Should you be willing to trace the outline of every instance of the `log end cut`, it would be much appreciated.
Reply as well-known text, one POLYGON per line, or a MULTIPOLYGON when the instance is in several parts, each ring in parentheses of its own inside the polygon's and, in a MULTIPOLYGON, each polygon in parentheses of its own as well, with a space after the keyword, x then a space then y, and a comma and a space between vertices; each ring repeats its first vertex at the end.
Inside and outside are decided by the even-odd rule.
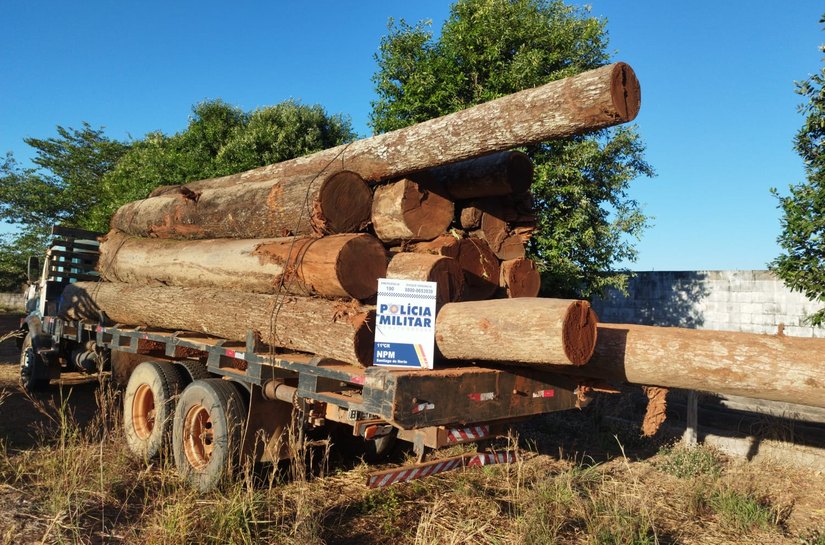
POLYGON ((371 366, 373 362, 374 348, 376 315, 375 310, 371 310, 366 313, 360 314, 353 318, 353 324, 355 329, 354 340, 355 353, 359 364, 365 367, 371 366))
POLYGON ((369 234, 361 234, 350 237, 341 248, 335 265, 337 280, 347 294, 353 298, 361 300, 369 298, 376 294, 378 289, 378 279, 387 276, 387 255, 384 247, 379 240, 369 234))
POLYGON ((372 193, 366 182, 356 173, 349 171, 341 171, 331 175, 323 181, 313 208, 312 223, 315 230, 322 234, 349 233, 361 231, 369 224, 372 204, 372 193))
POLYGON ((576 301, 568 307, 563 320, 562 339, 565 354, 571 363, 575 365, 583 365, 589 361, 595 351, 597 336, 597 328, 598 318, 587 301, 576 301))
POLYGON ((641 91, 639 82, 632 68, 626 63, 620 62, 615 64, 612 74, 611 89, 611 93, 614 107, 620 116, 622 122, 628 122, 636 118, 641 106, 641 91))
POLYGON ((539 294, 541 283, 541 275, 534 261, 524 258, 518 258, 506 261, 501 264, 500 285, 505 292, 506 296, 510 298, 529 297, 535 297, 539 294))

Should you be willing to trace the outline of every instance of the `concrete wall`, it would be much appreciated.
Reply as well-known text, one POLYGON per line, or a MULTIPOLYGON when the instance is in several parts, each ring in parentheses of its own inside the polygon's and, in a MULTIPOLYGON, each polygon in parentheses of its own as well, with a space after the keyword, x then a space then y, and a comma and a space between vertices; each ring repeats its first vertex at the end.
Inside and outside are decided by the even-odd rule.
POLYGON ((815 328, 804 323, 805 317, 822 307, 823 303, 808 300, 803 294, 791 291, 769 271, 687 271, 683 272, 639 272, 630 280, 627 298, 614 289, 603 299, 593 300, 593 306, 602 322, 669 326, 775 334, 780 323, 784 325, 784 335, 825 338, 825 328, 815 328))
POLYGON ((21 311, 22 312, 25 308, 25 295, 21 293, 14 293, 0 292, 0 309, 5 309, 21 311))

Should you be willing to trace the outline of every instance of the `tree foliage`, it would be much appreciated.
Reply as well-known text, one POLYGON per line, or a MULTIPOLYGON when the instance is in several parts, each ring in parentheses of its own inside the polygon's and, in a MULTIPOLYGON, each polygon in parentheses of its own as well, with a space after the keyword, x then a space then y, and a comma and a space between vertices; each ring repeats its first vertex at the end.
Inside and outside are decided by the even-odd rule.
MULTIPOLYGON (((782 229, 778 242, 783 251, 769 266, 792 289, 803 293, 809 298, 825 302, 825 65, 818 72, 802 82, 797 83, 796 92, 807 100, 800 106, 800 112, 806 117, 803 125, 794 138, 794 147, 804 162, 807 181, 790 186, 788 196, 781 196, 773 189, 782 211, 781 225, 782 229)), ((825 321, 825 307, 808 318, 813 325, 822 325, 825 321)), ((819 22, 825 24, 825 15, 819 22)), ((819 48, 825 52, 825 45, 819 48)))
POLYGON ((80 129, 57 127, 57 136, 45 139, 27 138, 23 140, 34 150, 33 167, 22 167, 9 152, 0 166, 0 219, 18 227, 18 233, 4 236, 0 242, 0 289, 18 289, 25 278, 26 259, 28 255, 41 253, 52 224, 60 224, 71 227, 83 227, 89 210, 101 203, 102 196, 99 189, 105 174, 110 171, 127 150, 129 145, 109 139, 100 128, 95 129, 85 122, 80 129))
MULTIPOLYGON (((410 24, 391 21, 376 58, 379 67, 373 78, 378 98, 374 103, 370 121, 376 133, 390 131, 606 64, 609 60, 605 21, 591 16, 586 9, 569 6, 561 1, 537 0, 457 0, 438 38, 433 36, 429 23, 410 24)), ((594 134, 539 144, 526 149, 537 167, 532 190, 541 222, 529 249, 542 268, 548 295, 588 295, 610 286, 623 286, 626 276, 616 269, 617 264, 637 258, 633 243, 648 223, 637 202, 628 196, 629 183, 640 175, 653 176, 652 168, 643 160, 644 146, 633 127, 599 131, 594 134)))
POLYGON ((84 123, 79 130, 57 126, 57 136, 45 139, 28 138, 24 141, 34 149, 33 167, 24 168, 8 153, 0 167, 0 219, 16 226, 18 231, 0 241, 0 289, 17 288, 25 277, 26 256, 42 254, 51 225, 58 224, 104 232, 114 211, 124 203, 146 197, 152 189, 165 184, 176 184, 235 173, 299 156, 350 141, 355 137, 348 119, 339 115, 328 115, 320 105, 309 106, 293 101, 245 112, 220 100, 211 100, 195 105, 186 129, 170 136, 157 132, 150 133, 142 139, 126 143, 113 140, 84 123))

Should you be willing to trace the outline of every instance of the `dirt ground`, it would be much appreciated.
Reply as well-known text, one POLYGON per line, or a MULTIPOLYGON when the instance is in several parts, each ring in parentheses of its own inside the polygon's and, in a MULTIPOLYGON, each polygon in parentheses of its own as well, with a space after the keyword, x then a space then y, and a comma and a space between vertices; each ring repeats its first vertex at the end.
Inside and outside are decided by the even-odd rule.
MULTIPOLYGON (((728 539, 720 539, 704 531, 705 521, 677 512, 685 502, 678 487, 687 485, 659 472, 661 446, 667 442, 667 438, 641 439, 637 429, 611 428, 609 432, 595 428, 593 421, 610 421, 588 412, 568 412, 563 415, 552 415, 532 420, 519 428, 521 443, 528 453, 525 459, 531 471, 556 475, 562 466, 573 460, 587 460, 591 463, 604 465, 606 474, 626 472, 633 476, 634 484, 650 489, 659 510, 683 521, 671 524, 685 534, 664 539, 662 543, 734 543, 728 539)), ((21 455, 57 432, 58 423, 51 420, 37 405, 67 405, 81 424, 91 421, 95 408, 96 380, 53 382, 47 392, 29 398, 17 386, 19 352, 13 340, 0 344, 0 439, 8 456, 21 455)), ((733 462, 729 471, 734 480, 740 472, 742 479, 754 480, 758 490, 767 490, 784 511, 781 538, 771 537, 773 544, 821 545, 825 539, 825 467, 818 471, 779 465, 753 464, 733 462)), ((399 495, 391 491, 382 496, 372 495, 362 488, 363 475, 342 463, 326 486, 335 486, 336 481, 347 480, 347 488, 353 490, 354 503, 341 506, 335 521, 322 531, 323 543, 383 543, 388 537, 400 535, 385 529, 375 533, 376 508, 370 506, 378 500, 396 502, 396 498, 405 498, 403 504, 417 501, 413 485, 401 485, 399 495)), ((44 534, 44 518, 37 513, 37 490, 17 487, 0 480, 0 543, 37 543, 44 534), (2 539, 8 528, 15 529, 12 541, 2 539)), ((0 336, 17 328, 19 315, 0 313, 0 336)), ((463 502, 462 497, 450 498, 451 492, 448 486, 436 502, 463 502)), ((113 541, 92 539, 88 542, 133 542, 122 538, 113 541)), ((744 539, 738 543, 759 543, 750 539, 744 539)), ((128 537, 129 528, 117 530, 128 537)))

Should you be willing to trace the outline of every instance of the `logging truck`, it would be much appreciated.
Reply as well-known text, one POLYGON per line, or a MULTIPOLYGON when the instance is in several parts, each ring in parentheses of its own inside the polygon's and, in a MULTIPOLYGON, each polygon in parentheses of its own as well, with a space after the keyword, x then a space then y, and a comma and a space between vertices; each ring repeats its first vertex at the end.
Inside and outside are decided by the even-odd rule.
POLYGON ((407 441, 418 456, 418 464, 371 473, 367 484, 374 488, 461 467, 511 461, 512 452, 478 449, 470 454, 426 461, 428 450, 464 442, 484 445, 514 421, 536 415, 575 407, 581 402, 575 379, 530 368, 463 364, 427 371, 381 367, 361 367, 303 352, 274 351, 250 331, 244 343, 194 332, 163 329, 147 324, 117 324, 101 312, 96 320, 69 320, 57 313, 65 290, 76 282, 97 282, 98 233, 54 227, 52 243, 41 266, 40 259, 30 258, 27 314, 21 324, 20 382, 27 391, 48 387, 49 381, 68 371, 111 378, 123 391, 124 428, 128 449, 136 456, 147 460, 169 449, 182 476, 203 491, 213 488, 240 457, 272 463, 289 457, 288 435, 302 440, 324 426, 348 429, 373 457, 386 453, 396 440, 407 441))

